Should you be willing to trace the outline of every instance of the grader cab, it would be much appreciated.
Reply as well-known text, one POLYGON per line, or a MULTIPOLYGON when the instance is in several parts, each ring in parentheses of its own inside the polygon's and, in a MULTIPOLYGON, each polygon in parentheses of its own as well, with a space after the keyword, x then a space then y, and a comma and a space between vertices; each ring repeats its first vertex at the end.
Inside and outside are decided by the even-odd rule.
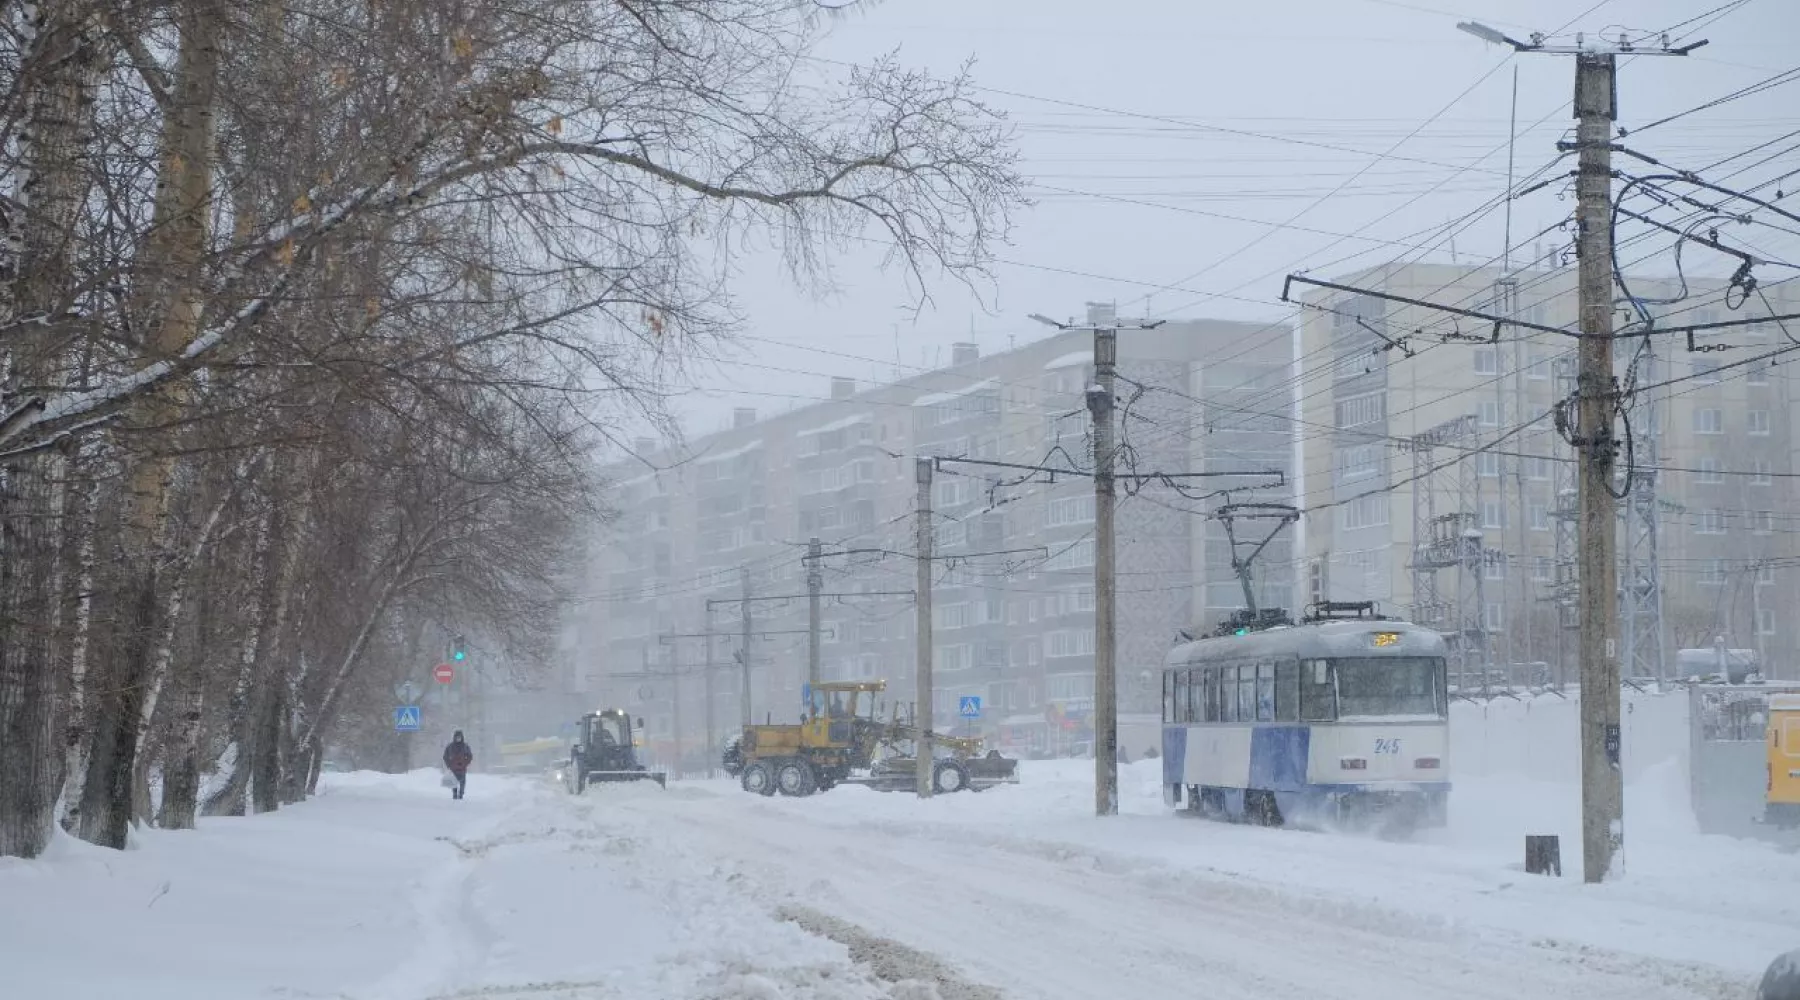
MULTIPOLYGON (((919 731, 907 722, 879 720, 874 697, 885 690, 885 681, 824 682, 813 687, 807 713, 799 724, 748 726, 732 750, 741 769, 740 782, 744 790, 761 795, 807 796, 843 784, 862 784, 883 792, 915 788, 919 731)), ((944 793, 1016 782, 1017 762, 992 751, 980 756, 980 741, 936 736, 933 743, 947 756, 934 755, 932 778, 934 791, 944 793)))

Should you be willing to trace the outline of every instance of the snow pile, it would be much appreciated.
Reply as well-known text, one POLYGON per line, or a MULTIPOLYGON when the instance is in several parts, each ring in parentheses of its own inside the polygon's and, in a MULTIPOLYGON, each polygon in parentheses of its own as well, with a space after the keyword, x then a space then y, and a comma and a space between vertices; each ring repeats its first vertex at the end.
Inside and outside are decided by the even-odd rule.
POLYGON ((87 1000, 236 1000, 256 996, 324 996, 371 1000, 667 998, 671 1000, 936 1000, 930 987, 914 982, 888 983, 850 960, 846 948, 780 918, 745 894, 715 859, 690 856, 663 844, 653 829, 619 814, 634 801, 654 803, 660 789, 621 788, 574 799, 536 780, 477 776, 469 800, 453 801, 433 768, 401 775, 325 774, 317 799, 262 817, 203 820, 198 832, 146 831, 136 852, 108 852, 65 837, 42 860, 0 862, 0 960, 8 996, 87 1000))

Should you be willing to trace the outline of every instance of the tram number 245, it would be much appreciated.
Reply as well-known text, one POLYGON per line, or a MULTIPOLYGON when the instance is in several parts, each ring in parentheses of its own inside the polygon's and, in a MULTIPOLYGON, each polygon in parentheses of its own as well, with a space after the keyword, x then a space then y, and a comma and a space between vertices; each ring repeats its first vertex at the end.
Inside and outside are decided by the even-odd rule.
POLYGON ((1397 738, 1377 738, 1374 747, 1374 753, 1378 755, 1385 755, 1389 754, 1396 755, 1401 752, 1401 740, 1397 738))

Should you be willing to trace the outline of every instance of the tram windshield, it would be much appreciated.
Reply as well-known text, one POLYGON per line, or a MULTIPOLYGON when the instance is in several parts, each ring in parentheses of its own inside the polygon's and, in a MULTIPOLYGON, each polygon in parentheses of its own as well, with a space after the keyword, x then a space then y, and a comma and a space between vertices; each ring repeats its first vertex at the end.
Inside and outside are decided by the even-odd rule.
POLYGON ((1351 657, 1331 660, 1337 681, 1338 717, 1447 715, 1444 660, 1431 657, 1351 657))

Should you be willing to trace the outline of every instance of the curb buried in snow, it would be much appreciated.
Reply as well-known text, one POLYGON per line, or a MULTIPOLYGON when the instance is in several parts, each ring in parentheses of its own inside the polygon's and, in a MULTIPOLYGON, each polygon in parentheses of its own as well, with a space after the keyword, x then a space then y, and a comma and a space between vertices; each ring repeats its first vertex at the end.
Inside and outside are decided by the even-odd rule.
POLYGON ((896 986, 895 996, 914 1000, 1004 1000, 1005 995, 998 989, 968 982, 937 958, 889 939, 877 936, 852 923, 803 906, 789 905, 776 909, 776 917, 795 924, 810 933, 846 946, 853 964, 865 967, 878 978, 896 986))

